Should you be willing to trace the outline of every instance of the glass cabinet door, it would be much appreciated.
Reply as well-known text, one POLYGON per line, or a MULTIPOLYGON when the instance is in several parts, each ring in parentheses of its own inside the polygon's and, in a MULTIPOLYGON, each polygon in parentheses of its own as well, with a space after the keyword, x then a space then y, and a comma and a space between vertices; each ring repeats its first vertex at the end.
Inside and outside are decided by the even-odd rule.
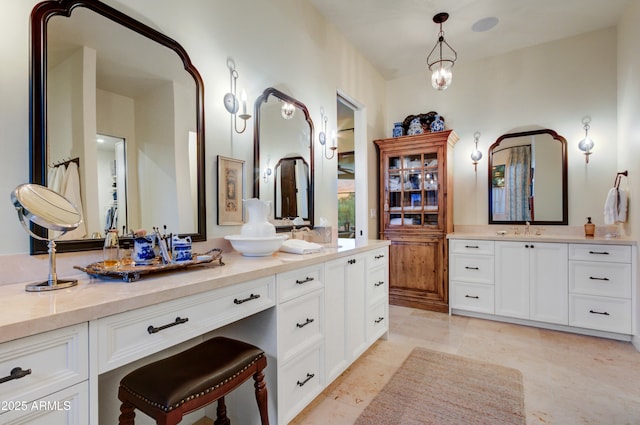
POLYGON ((412 153, 388 157, 386 173, 387 181, 385 206, 386 222, 389 227, 402 226, 440 226, 440 205, 441 201, 440 192, 438 150, 428 152, 412 153))

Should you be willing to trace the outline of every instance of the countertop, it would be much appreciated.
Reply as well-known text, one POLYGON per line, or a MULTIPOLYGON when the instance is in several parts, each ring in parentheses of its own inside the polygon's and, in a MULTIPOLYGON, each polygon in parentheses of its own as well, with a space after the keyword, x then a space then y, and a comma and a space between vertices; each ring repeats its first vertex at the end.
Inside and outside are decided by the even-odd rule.
POLYGON ((448 239, 488 240, 501 241, 525 241, 529 242, 533 241, 544 242, 569 243, 588 244, 622 245, 635 246, 639 243, 635 239, 623 237, 616 237, 596 236, 593 238, 586 238, 582 236, 566 234, 548 234, 536 235, 532 232, 530 235, 518 234, 520 235, 509 234, 501 235, 496 232, 491 233, 455 232, 446 235, 448 239))
POLYGON ((40 293, 25 292, 25 283, 0 285, 0 298, 2 302, 2 310, 0 314, 0 342, 7 341, 143 307, 283 272, 387 246, 390 241, 372 240, 356 244, 354 240, 339 240, 340 246, 324 247, 322 253, 301 255, 280 252, 268 257, 244 257, 236 252, 223 252, 223 267, 214 263, 156 275, 146 275, 136 282, 129 283, 118 280, 100 279, 82 275, 76 287, 40 293))

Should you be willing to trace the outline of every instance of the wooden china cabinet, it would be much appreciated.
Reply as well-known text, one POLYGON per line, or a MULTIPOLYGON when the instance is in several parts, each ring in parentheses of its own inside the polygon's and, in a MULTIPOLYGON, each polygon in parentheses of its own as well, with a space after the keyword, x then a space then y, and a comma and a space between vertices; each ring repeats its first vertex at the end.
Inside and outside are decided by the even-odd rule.
POLYGON ((443 312, 448 312, 448 251, 446 234, 453 231, 453 147, 459 138, 453 130, 378 140, 374 142, 378 148, 380 168, 379 196, 381 200, 379 219, 380 238, 391 241, 389 257, 389 291, 391 304, 443 312))

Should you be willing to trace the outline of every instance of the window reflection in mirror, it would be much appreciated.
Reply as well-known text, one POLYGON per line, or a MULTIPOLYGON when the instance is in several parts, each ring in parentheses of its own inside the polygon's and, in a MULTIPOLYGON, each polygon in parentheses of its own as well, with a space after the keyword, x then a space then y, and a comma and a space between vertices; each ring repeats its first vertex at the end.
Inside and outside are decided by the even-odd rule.
POLYGON ((489 149, 489 224, 532 222, 532 224, 567 224, 567 197, 566 142, 564 138, 552 130, 539 130, 502 135, 489 149))

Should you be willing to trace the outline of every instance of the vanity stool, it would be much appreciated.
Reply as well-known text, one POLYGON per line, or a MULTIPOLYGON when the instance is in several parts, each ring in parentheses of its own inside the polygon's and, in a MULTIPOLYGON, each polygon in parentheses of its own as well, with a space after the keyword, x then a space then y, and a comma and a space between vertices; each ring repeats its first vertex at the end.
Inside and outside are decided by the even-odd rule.
POLYGON ((224 397, 241 384, 253 376, 256 397, 262 425, 268 425, 267 392, 263 371, 267 364, 266 353, 257 347, 240 341, 223 337, 214 337, 180 353, 138 368, 125 376, 120 382, 118 397, 121 402, 119 421, 119 425, 134 425, 135 408, 154 418, 158 425, 177 425, 184 415, 218 400, 216 425, 229 425, 230 421, 226 415, 226 408, 224 397))

